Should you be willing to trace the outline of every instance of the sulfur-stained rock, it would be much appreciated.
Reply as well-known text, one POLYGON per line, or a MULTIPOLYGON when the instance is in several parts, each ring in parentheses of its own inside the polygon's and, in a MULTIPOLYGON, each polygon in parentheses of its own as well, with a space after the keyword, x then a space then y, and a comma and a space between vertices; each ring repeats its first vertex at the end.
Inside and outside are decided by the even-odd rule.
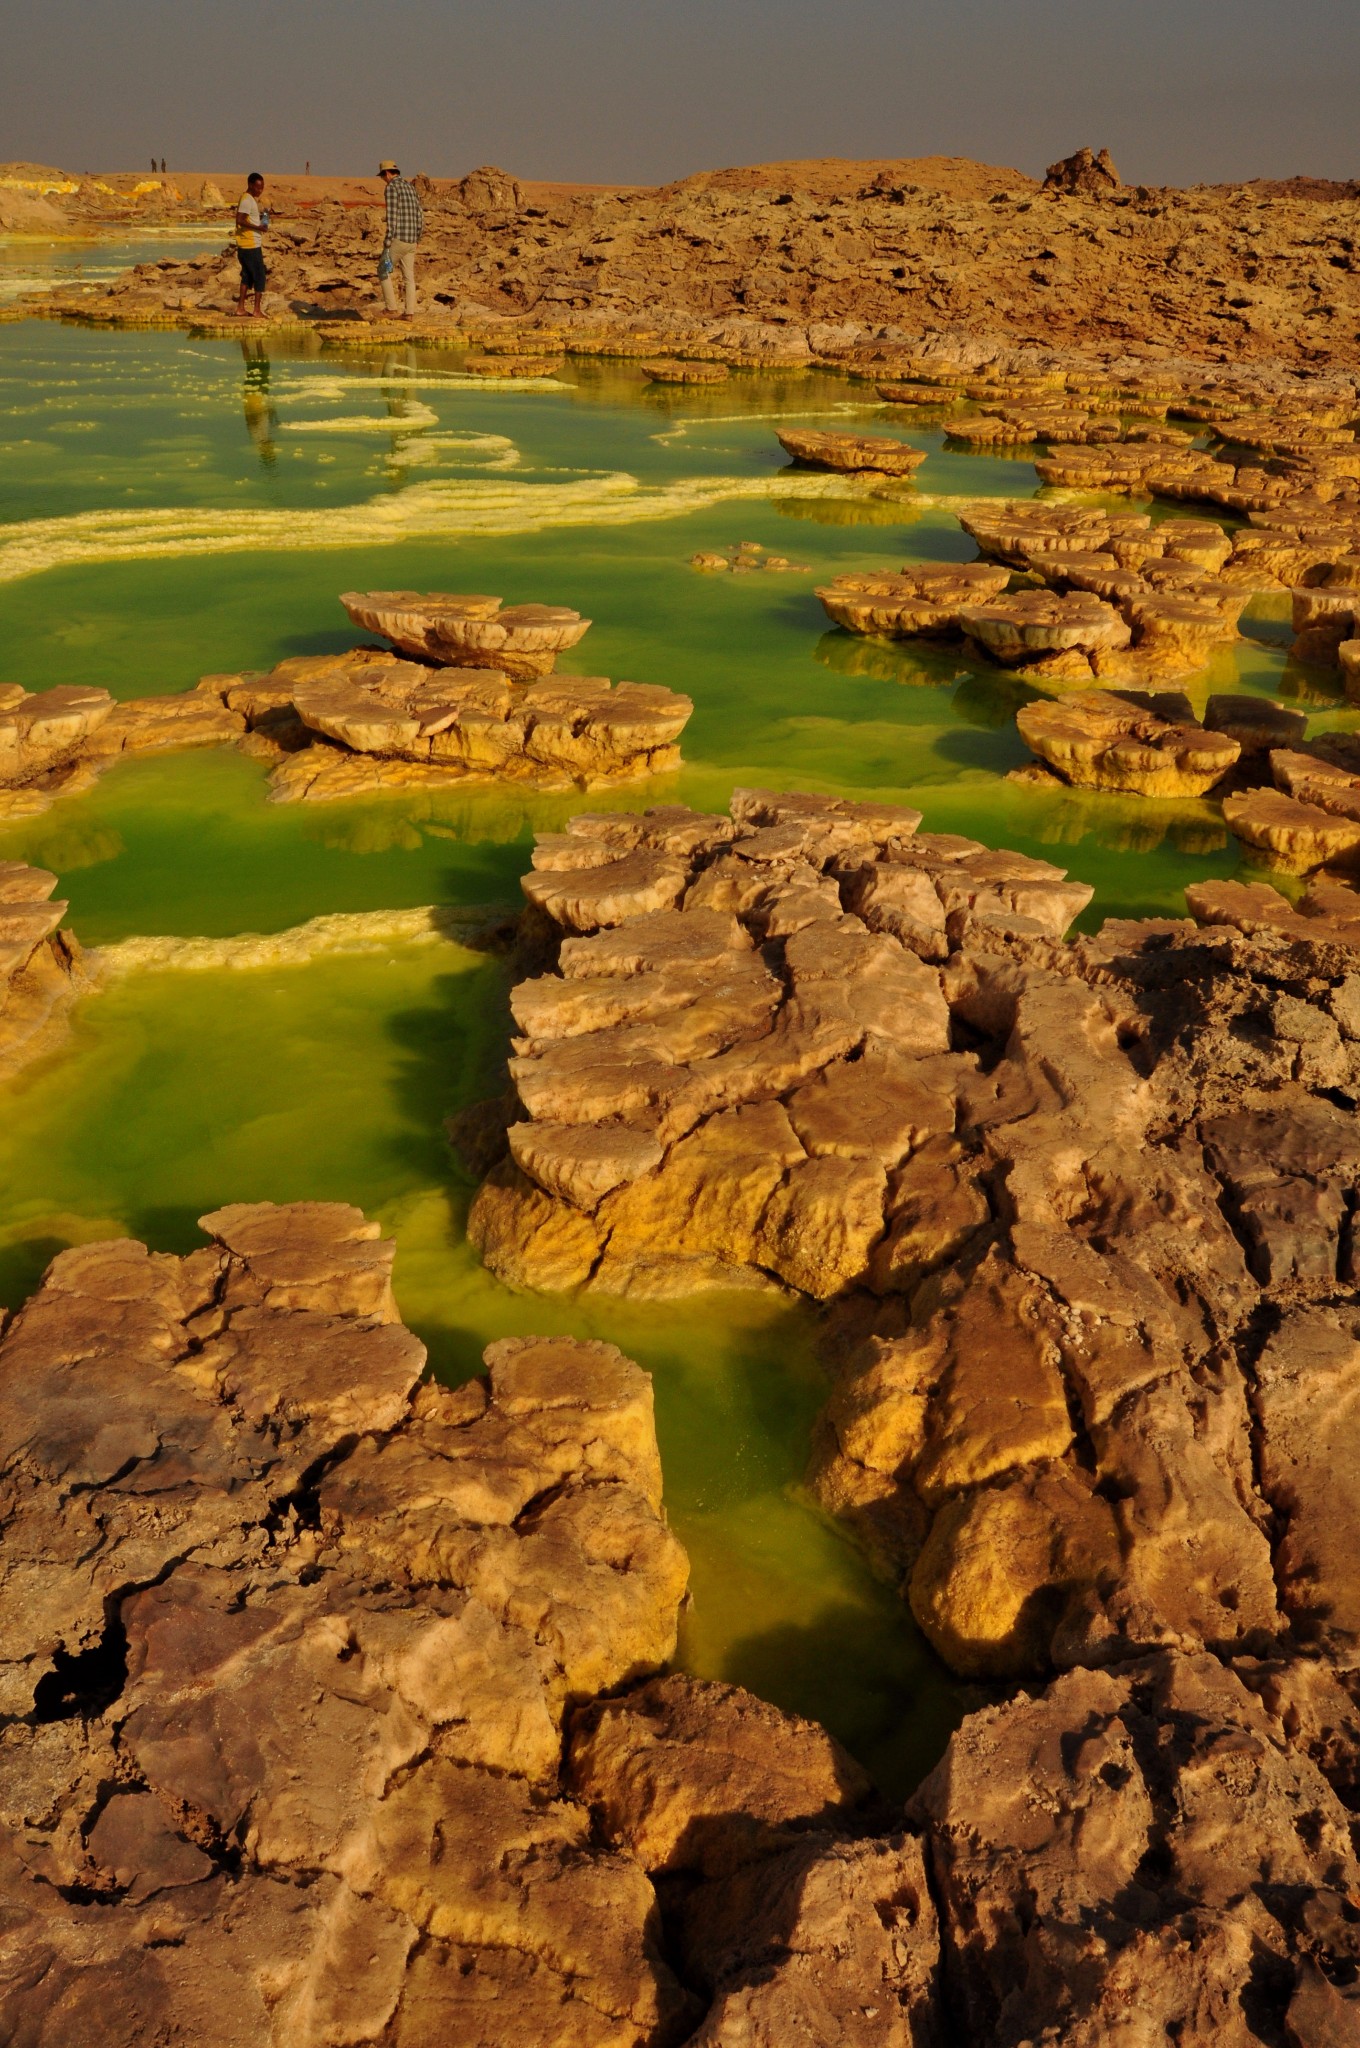
POLYGON ((961 608, 1000 594, 1010 580, 1007 570, 987 563, 907 565, 899 575, 869 573, 843 574, 815 592, 832 622, 853 633, 895 638, 957 634, 962 631, 961 608))
POLYGON ((1360 1358, 1353 1312, 1318 1309, 1289 1313, 1267 1342, 1257 1366, 1252 1401, 1260 1432, 1262 1490, 1283 1522, 1276 1558, 1283 1602, 1299 1632, 1333 1644, 1346 1663, 1353 1666, 1360 1633, 1360 1593, 1354 1575, 1355 1493, 1351 1478, 1357 1454, 1354 1391, 1360 1358))
POLYGON ((493 1269, 516 1285, 582 1286, 655 1298, 703 1286, 783 1283, 823 1300, 862 1284, 898 1293, 970 1236, 985 1210, 953 1155, 955 1081, 971 1062, 951 1052, 948 1006, 933 962, 972 932, 1060 934, 1091 893, 1052 864, 957 839, 915 836, 920 814, 902 807, 747 790, 735 794, 731 820, 675 810, 575 819, 569 832, 540 839, 524 891, 564 934, 558 970, 517 987, 511 1077, 527 1118, 509 1127, 514 1166, 498 1168, 474 1203, 469 1231, 493 1269))
POLYGON ((1031 751, 1073 786, 1128 791, 1151 797, 1199 796, 1209 790, 1233 768, 1239 757, 1240 743, 1229 735, 1208 731, 1197 723, 1163 716, 1156 694, 1140 701, 1138 693, 1091 691, 1064 695, 1059 702, 1038 701, 1022 706, 1016 715, 1017 729, 1031 751))
POLYGON ((19 685, 0 685, 0 788, 9 789, 31 782, 70 760, 111 715, 115 700, 105 690, 78 686, 63 686, 30 694, 19 685))
POLYGON ((928 453, 899 440, 878 436, 863 436, 798 428, 781 428, 776 430, 781 445, 795 461, 814 467, 845 473, 872 473, 908 477, 925 462, 928 453))
POLYGON ((939 1936, 920 1845, 911 1835, 895 1835, 868 1840, 814 1838, 699 1891, 686 1916, 686 1947, 691 1967, 715 1994, 707 2016, 692 2038, 696 2048, 781 2048, 798 2037, 848 2048, 936 2048, 942 2024, 937 1983, 939 1936))
POLYGON ((959 615, 965 632, 980 643, 993 659, 1006 666, 1018 666, 1052 656, 1071 654, 1089 658, 1095 654, 1128 646, 1131 630, 1118 612, 1098 599, 1076 591, 1060 598, 1040 591, 1021 591, 985 604, 965 607, 959 615))
POLYGON ((520 685, 494 670, 435 669, 411 661, 375 659, 361 649, 357 654, 309 658, 280 666, 266 682, 286 687, 297 719, 319 741, 287 754, 274 773, 275 797, 317 797, 356 793, 371 757, 380 784, 389 770, 435 782, 495 776, 552 786, 592 787, 615 778, 657 772, 679 759, 674 743, 690 714, 690 701, 658 686, 622 683, 612 687, 604 678, 539 679, 520 685))
POLYGON ((50 872, 19 862, 0 862, 0 1074, 11 1074, 56 1043, 64 1031, 70 1008, 86 983, 79 947, 73 936, 61 929, 67 903, 49 901, 58 881, 50 872))
POLYGON ((1061 1464, 1040 1464, 1003 1484, 957 1495, 936 1516, 910 1579, 910 1602, 918 1624, 951 1668, 973 1679, 1041 1672, 1049 1666, 1052 1640, 1070 1603, 1094 1595, 1118 1575, 1119 1551, 1114 1516, 1108 1503, 1093 1492, 1089 1479, 1061 1464))
POLYGON ((578 645, 592 622, 566 607, 534 604, 504 607, 500 598, 394 591, 342 594, 341 602, 353 623, 388 640, 402 653, 425 662, 498 671, 518 681, 550 674, 559 653, 578 645))

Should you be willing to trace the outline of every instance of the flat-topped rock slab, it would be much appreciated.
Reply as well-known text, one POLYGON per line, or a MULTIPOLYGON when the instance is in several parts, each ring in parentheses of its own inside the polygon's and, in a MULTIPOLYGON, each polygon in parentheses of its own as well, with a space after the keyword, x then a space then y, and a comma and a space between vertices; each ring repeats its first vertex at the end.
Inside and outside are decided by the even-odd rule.
POLYGON ((1015 716, 1020 736, 1033 753, 1071 786, 1169 798, 1205 795, 1235 767, 1241 752, 1239 740, 1226 733, 1211 731, 1192 718, 1179 715, 1189 707, 1170 694, 1090 691, 1067 694, 1058 702, 1039 700, 1022 707, 1015 716))
POLYGON ((849 474, 866 473, 909 477, 925 462, 928 453, 903 442, 880 436, 864 436, 808 429, 780 428, 775 431, 781 445, 794 461, 811 467, 849 474))
POLYGON ((266 748, 277 732, 273 793, 278 800, 321 798, 471 779, 519 780, 547 788, 590 788, 670 770, 679 763, 678 738, 692 710, 691 700, 658 686, 587 677, 550 676, 522 683, 491 669, 436 668, 358 649, 349 655, 292 658, 261 679, 242 684, 239 693, 266 748))
POLYGON ((440 665, 495 669, 520 680, 545 675, 552 670, 560 653, 577 646, 592 623, 568 607, 532 604, 505 607, 499 598, 399 591, 342 594, 341 602, 353 623, 388 640, 399 652, 440 665))

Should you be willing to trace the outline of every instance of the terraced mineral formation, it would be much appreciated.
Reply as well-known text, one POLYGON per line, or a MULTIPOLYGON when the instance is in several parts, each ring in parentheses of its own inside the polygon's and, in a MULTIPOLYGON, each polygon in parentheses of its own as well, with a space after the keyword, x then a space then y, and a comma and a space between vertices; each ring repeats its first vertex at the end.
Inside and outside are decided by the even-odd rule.
POLYGON ((52 873, 17 862, 0 862, 0 1078, 9 1078, 22 1064, 49 1049, 64 1027, 66 1014, 84 983, 80 949, 73 935, 60 929, 68 904, 50 901, 58 880, 52 873))
POLYGON ((1274 749, 1268 755, 1271 783, 1224 799, 1224 820, 1257 865, 1286 874, 1303 875, 1332 862, 1352 869, 1360 865, 1360 748, 1351 734, 1326 734, 1313 741, 1274 749))
POLYGON ((1020 708, 1015 717, 1020 736, 1035 755, 1070 786, 1168 798, 1204 795, 1235 768, 1242 750, 1236 737, 1209 729, 1194 718, 1188 699, 1171 693, 1087 691, 1064 696, 1060 702, 1038 700, 1020 708))
POLYGON ((851 632, 893 639, 921 636, 960 636, 965 630, 961 617, 964 607, 999 595, 1011 581, 1009 570, 986 563, 904 565, 901 573, 851 572, 835 577, 830 585, 818 588, 815 593, 833 623, 851 632))
POLYGON ((226 697, 251 723, 254 749, 275 761, 270 790, 276 801, 319 800, 391 789, 444 786, 456 781, 497 779, 556 789, 590 789, 670 770, 679 764, 678 738, 692 710, 692 700, 658 686, 572 675, 519 683, 493 669, 434 668, 361 648, 345 655, 289 658, 263 678, 235 678, 226 697))
POLYGON ((500 598, 397 591, 342 594, 340 601, 353 623, 386 639, 401 653, 434 664, 497 670, 519 681, 551 674, 559 654, 578 645, 592 622, 567 607, 535 604, 504 607, 500 598))
POLYGON ((879 436, 858 436, 846 433, 780 427, 776 432, 781 445, 794 461, 812 467, 848 474, 869 473, 909 477, 926 460, 927 451, 917 449, 906 443, 879 436))
POLYGON ((721 362, 697 360, 653 360, 644 362, 640 366, 643 375, 650 381, 663 384, 712 384, 726 381, 729 375, 728 367, 721 362))
POLYGON ((727 818, 663 809, 635 817, 578 815, 563 834, 539 839, 524 891, 557 948, 557 970, 520 984, 511 997, 517 1029, 510 1072, 520 1111, 508 1130, 509 1155, 476 1196, 468 1231, 494 1273, 516 1286, 664 1296, 713 1285, 785 1283, 823 1300, 860 1285, 888 1295, 914 1283, 928 1247, 960 1243, 984 1220, 975 1191, 958 1181, 949 1009, 939 965, 971 930, 1060 935, 1092 894, 1051 864, 946 835, 918 835, 919 813, 902 808, 744 790, 727 818))

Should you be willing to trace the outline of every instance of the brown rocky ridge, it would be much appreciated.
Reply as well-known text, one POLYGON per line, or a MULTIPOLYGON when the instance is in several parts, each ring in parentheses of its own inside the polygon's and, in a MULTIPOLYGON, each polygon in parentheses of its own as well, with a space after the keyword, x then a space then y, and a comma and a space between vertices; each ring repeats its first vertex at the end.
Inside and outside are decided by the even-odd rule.
MULTIPOLYGON (((1096 170, 1100 159, 1041 190, 1015 173, 962 164, 943 177, 924 165, 769 165, 739 173, 703 174, 657 190, 539 189, 498 172, 459 182, 427 181, 421 289, 426 319, 468 331, 513 321, 531 350, 546 342, 637 335, 636 353, 647 360, 710 347, 744 358, 806 360, 865 343, 942 343, 979 361, 1017 347, 1078 349, 1100 358, 1153 353, 1314 366, 1349 365, 1360 320, 1349 188, 1241 186, 1184 191, 1121 186, 1096 170)), ((375 268, 383 228, 371 184, 323 197, 276 190, 269 311, 292 322, 381 313, 375 268)), ((45 308, 126 321, 190 326, 219 321, 234 307, 237 274, 231 252, 210 251, 191 261, 142 265, 107 290, 49 295, 45 308)))
POLYGON ((484 1376, 452 1391, 422 1380, 424 1354, 392 1306, 390 1244, 344 1204, 236 1205, 202 1219, 211 1244, 180 1259, 122 1240, 64 1251, 0 1339, 0 1601, 7 1611, 0 1696, 0 2022, 6 2039, 54 2048, 192 2040, 197 2048, 518 2048, 527 2040, 583 2048, 927 2048, 1174 2038, 1185 2044, 1346 2041, 1354 2030, 1359 1872, 1340 1790, 1354 1789, 1354 1714, 1321 1663, 1160 1649, 973 1713, 900 1817, 826 1732, 733 1686, 653 1673, 671 1652, 687 1566, 663 1514, 649 1380, 611 1345, 526 1337, 490 1346, 484 1376))

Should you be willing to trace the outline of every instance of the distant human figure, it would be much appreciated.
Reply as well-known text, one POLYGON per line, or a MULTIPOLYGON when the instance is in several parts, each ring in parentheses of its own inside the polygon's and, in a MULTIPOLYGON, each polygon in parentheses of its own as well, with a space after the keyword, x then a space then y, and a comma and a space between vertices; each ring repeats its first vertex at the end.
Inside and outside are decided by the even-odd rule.
POLYGON ((305 164, 305 175, 310 176, 310 160, 307 160, 305 164))
MULTIPOLYGON (((163 175, 166 170, 166 161, 163 156, 160 161, 160 170, 163 175)), ((153 160, 153 169, 155 168, 153 160)))
POLYGON ((157 168, 157 160, 153 155, 150 161, 150 167, 152 172, 155 173, 157 168))
POLYGON ((268 214, 261 209, 260 202, 265 182, 262 174, 253 171, 248 178, 246 191, 238 201, 235 218, 235 235, 241 278, 237 309, 238 317, 245 317, 247 291, 254 292, 254 318, 263 317, 262 304, 267 275, 263 251, 263 236, 268 227, 268 214))
POLYGON ((423 233, 423 211, 418 193, 410 182, 402 177, 395 161, 383 160, 378 167, 385 189, 386 211, 386 233, 378 271, 386 311, 394 316, 399 312, 393 273, 398 264, 403 271, 405 286, 405 319, 413 320, 416 310, 415 254, 423 233))

